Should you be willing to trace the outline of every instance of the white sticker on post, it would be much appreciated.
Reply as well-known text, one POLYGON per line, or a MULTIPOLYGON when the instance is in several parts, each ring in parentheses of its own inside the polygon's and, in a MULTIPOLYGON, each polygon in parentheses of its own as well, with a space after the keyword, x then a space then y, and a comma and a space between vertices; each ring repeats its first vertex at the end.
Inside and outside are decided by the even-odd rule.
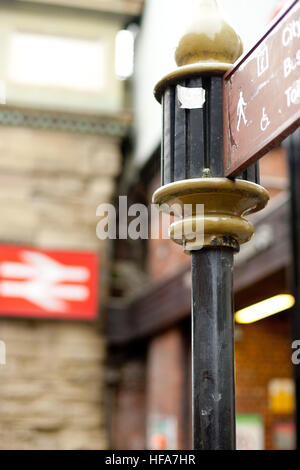
POLYGON ((203 108, 205 101, 205 89, 201 88, 202 87, 196 88, 192 88, 184 87, 180 85, 177 85, 177 94, 180 105, 180 108, 187 109, 198 109, 203 108))

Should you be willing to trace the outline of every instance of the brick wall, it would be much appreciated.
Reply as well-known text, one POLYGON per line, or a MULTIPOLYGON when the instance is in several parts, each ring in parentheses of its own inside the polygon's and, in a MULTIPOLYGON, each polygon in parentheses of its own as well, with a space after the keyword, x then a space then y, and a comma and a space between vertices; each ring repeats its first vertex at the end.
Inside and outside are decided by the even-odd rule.
POLYGON ((118 387, 115 393, 111 392, 111 397, 114 396, 113 404, 112 424, 112 448, 118 450, 142 450, 146 448, 146 397, 145 376, 146 370, 144 358, 140 357, 136 359, 130 359, 123 364, 119 372, 119 379, 118 387))
POLYGON ((285 311, 275 316, 249 325, 238 325, 238 338, 235 343, 236 359, 236 393, 237 413, 258 414, 263 418, 265 434, 265 448, 270 449, 274 448, 274 442, 272 437, 274 424, 279 420, 293 419, 292 415, 277 415, 273 413, 269 405, 268 386, 271 380, 277 378, 293 378, 293 372, 291 358, 290 320, 289 316, 285 311))
POLYGON ((185 347, 183 335, 180 328, 174 328, 151 339, 148 345, 146 394, 147 402, 147 428, 148 448, 160 449, 157 447, 153 447, 151 440, 155 439, 155 425, 159 427, 159 420, 162 426, 166 425, 170 433, 175 435, 170 437, 175 439, 176 448, 185 448, 187 441, 185 422, 186 420, 184 403, 186 398, 187 375, 185 347), (154 418, 158 423, 153 422, 154 418))
MULTIPOLYGON (((274 430, 276 423, 295 422, 292 413, 278 414, 274 413, 270 407, 269 384, 272 379, 293 379, 293 369, 291 359, 290 318, 288 313, 283 312, 279 315, 248 325, 236 325, 235 355, 236 359, 236 408, 237 414, 258 415, 262 418, 264 438, 263 447, 268 450, 275 449, 274 430)), ((171 417, 177 424, 177 449, 192 449, 191 416, 191 381, 190 330, 190 323, 187 319, 186 324, 157 335, 149 341, 148 348, 146 384, 145 395, 147 399, 146 410, 146 424, 143 433, 149 432, 149 424, 152 416, 160 416, 163 422, 171 417)), ((127 407, 125 412, 129 415, 135 413, 137 402, 126 400, 127 407)), ((124 442, 132 448, 130 426, 124 442)), ((120 438, 120 434, 116 431, 115 435, 120 438)))

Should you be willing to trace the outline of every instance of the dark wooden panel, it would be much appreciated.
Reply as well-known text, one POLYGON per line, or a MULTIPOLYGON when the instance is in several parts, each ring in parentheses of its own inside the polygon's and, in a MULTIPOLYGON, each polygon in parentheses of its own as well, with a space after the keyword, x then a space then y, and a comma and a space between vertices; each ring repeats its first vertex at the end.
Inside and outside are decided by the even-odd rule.
POLYGON ((170 327, 175 323, 185 318, 190 314, 191 304, 191 294, 188 279, 190 279, 189 265, 184 268, 172 278, 152 286, 150 290, 129 304, 111 303, 108 308, 107 323, 107 336, 111 344, 123 344, 153 334, 158 331, 170 327))
POLYGON ((164 159, 164 184, 167 184, 173 181, 173 166, 174 144, 174 93, 173 89, 167 89, 164 96, 164 122, 163 126, 164 130, 164 147, 163 151, 164 159))
POLYGON ((224 157, 223 134, 223 121, 222 98, 223 90, 222 77, 211 77, 210 84, 208 92, 209 96, 209 113, 207 121, 207 129, 210 130, 209 134, 210 134, 207 145, 208 146, 209 164, 212 176, 216 177, 220 177, 224 176, 224 157))
MULTIPOLYGON (((204 167, 205 138, 204 127, 205 123, 204 120, 204 108, 200 109, 195 109, 187 110, 187 134, 189 141, 187 156, 187 177, 190 178, 202 177, 202 171, 204 167)), ((189 80, 188 87, 194 88, 203 87, 203 78, 198 78, 189 80)))
MULTIPOLYGON (((164 185, 164 146, 165 145, 161 144, 161 185, 164 185)), ((161 104, 162 106, 162 136, 166 135, 165 134, 165 117, 164 119, 165 113, 165 95, 163 95, 161 104)))
POLYGON ((247 168, 243 174, 243 179, 244 179, 251 182, 256 182, 256 164, 255 164, 247 168))
POLYGON ((250 285, 244 289, 238 291, 235 296, 235 311, 242 309, 248 306, 256 303, 276 295, 280 292, 286 292, 287 276, 287 271, 286 267, 284 267, 276 271, 262 281, 261 279, 258 279, 250 285))
MULTIPOLYGON (((300 318, 299 314, 300 308, 300 202, 300 129, 298 129, 284 144, 288 150, 289 171, 290 177, 291 203, 291 238, 292 246, 293 268, 293 291, 295 299, 295 304, 292 310, 292 341, 299 340, 300 336, 300 318)), ((300 364, 295 363, 294 366, 295 390, 295 397, 296 405, 295 410, 296 426, 297 430, 296 437, 296 446, 298 451, 300 448, 300 364)))
MULTIPOLYGON (((186 178, 186 163, 187 157, 186 153, 187 147, 187 110, 180 108, 180 104, 178 98, 178 91, 176 86, 175 95, 175 133, 174 156, 174 181, 182 180, 186 178)), ((185 87, 185 81, 179 84, 185 87)))
POLYGON ((258 184, 260 184, 260 165, 258 161, 255 166, 256 172, 255 178, 255 182, 258 184))
POLYGON ((289 207, 289 202, 288 200, 276 210, 268 214, 254 227, 257 228, 262 225, 270 225, 274 234, 274 241, 269 248, 252 257, 239 266, 235 267, 234 274, 234 289, 238 291, 247 287, 256 280, 262 279, 269 276, 272 273, 290 265, 291 263, 291 248, 289 230, 289 216, 290 212, 289 207))

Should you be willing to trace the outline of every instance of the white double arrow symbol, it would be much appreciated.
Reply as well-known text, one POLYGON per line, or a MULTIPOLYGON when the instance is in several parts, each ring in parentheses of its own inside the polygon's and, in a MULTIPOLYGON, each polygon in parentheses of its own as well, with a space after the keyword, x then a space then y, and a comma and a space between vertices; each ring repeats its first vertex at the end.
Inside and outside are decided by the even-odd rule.
POLYGON ((21 263, 7 261, 0 263, 0 276, 6 280, 0 281, 0 296, 7 297, 22 298, 44 309, 64 312, 68 310, 68 305, 67 300, 72 301, 83 301, 87 299, 89 295, 89 290, 87 286, 66 284, 58 284, 65 282, 73 282, 82 283, 87 281, 90 275, 89 271, 86 267, 80 266, 67 266, 59 263, 46 255, 41 253, 24 250, 20 252, 21 263), (17 281, 7 279, 23 279, 17 281))

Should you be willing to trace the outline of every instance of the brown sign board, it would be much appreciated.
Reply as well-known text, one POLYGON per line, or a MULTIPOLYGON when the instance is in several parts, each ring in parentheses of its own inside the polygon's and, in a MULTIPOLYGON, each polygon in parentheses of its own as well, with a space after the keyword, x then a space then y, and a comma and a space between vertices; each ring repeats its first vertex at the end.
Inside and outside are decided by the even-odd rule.
POLYGON ((295 0, 287 9, 272 25, 266 35, 224 76, 224 167, 226 176, 237 176, 271 149, 279 144, 286 137, 299 127, 300 123, 300 0, 295 0))

